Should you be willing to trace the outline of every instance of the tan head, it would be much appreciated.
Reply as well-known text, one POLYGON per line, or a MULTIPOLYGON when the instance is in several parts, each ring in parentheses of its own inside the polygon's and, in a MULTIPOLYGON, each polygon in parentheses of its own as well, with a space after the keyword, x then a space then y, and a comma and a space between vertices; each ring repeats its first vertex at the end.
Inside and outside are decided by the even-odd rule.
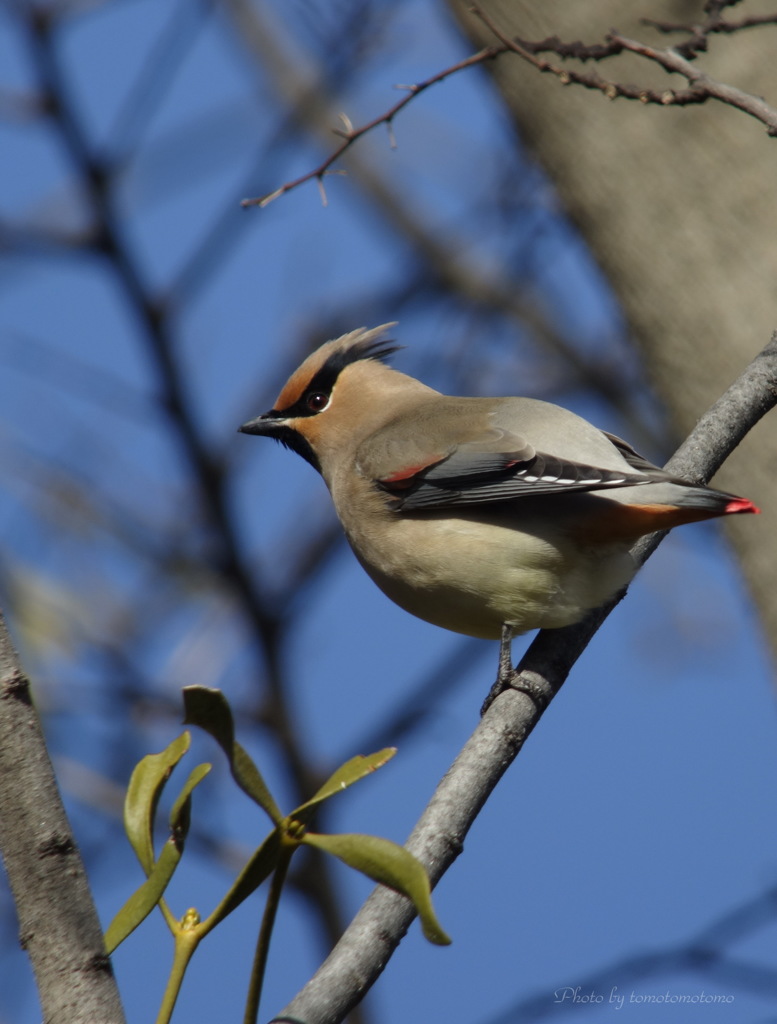
POLYGON ((399 347, 381 336, 392 323, 369 330, 361 328, 326 343, 311 354, 291 376, 279 394, 272 410, 240 426, 241 432, 272 437, 298 453, 326 476, 326 464, 329 459, 352 452, 361 440, 390 420, 404 404, 403 398, 436 393, 418 381, 388 367, 383 361, 399 347))

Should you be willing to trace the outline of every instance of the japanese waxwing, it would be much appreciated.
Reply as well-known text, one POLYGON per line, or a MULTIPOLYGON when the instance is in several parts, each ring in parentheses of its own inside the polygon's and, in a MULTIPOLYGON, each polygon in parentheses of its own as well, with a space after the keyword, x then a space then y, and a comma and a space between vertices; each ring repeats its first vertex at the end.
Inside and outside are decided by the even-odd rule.
POLYGON ((397 347, 381 337, 388 326, 355 330, 316 349, 291 376, 271 410, 238 428, 244 433, 270 436, 298 453, 322 473, 348 541, 364 569, 389 598, 414 615, 444 628, 476 637, 503 639, 503 650, 510 637, 537 628, 555 628, 574 623, 611 597, 630 580, 636 568, 628 549, 644 534, 722 515, 760 511, 748 500, 674 478, 641 457, 628 444, 559 406, 530 398, 448 397, 384 364, 397 347))

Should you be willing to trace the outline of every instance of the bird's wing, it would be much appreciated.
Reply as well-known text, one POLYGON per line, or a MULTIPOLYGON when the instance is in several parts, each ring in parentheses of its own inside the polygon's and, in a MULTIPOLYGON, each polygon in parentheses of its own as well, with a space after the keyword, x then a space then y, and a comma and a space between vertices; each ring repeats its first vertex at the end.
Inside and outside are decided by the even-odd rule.
POLYGON ((416 459, 375 480, 376 484, 392 496, 394 508, 403 512, 516 500, 527 496, 549 495, 633 486, 651 482, 650 477, 638 472, 605 469, 535 451, 526 443, 514 449, 489 450, 492 446, 481 442, 460 444, 446 455, 433 454, 425 460, 416 459))
POLYGON ((638 471, 643 471, 656 476, 662 476, 667 479, 671 476, 666 473, 639 453, 629 444, 621 438, 616 435, 606 431, 600 431, 615 447, 630 466, 638 471))

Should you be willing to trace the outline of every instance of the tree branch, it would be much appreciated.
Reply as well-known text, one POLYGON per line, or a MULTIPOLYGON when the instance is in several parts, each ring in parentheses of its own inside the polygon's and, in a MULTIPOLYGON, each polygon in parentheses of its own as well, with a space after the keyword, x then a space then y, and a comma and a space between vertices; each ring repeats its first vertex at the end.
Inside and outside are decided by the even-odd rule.
POLYGON ((690 37, 685 43, 663 50, 620 36, 614 29, 603 44, 586 45, 581 42, 566 43, 556 37, 534 42, 514 37, 509 39, 478 6, 470 8, 497 38, 499 44, 484 48, 419 83, 396 87, 408 90, 408 94, 381 115, 355 128, 346 114, 340 114, 344 127, 332 130, 344 140, 328 157, 312 170, 284 184, 266 195, 242 200, 242 207, 264 207, 283 195, 313 180, 317 180, 324 205, 327 201, 323 183, 325 176, 345 172, 331 169, 354 143, 377 127, 385 124, 390 132, 396 115, 415 98, 430 87, 459 72, 510 53, 516 54, 542 72, 555 75, 564 86, 573 84, 602 92, 609 99, 623 98, 664 106, 686 106, 714 99, 742 110, 764 123, 770 136, 777 136, 777 110, 761 98, 710 77, 691 63, 697 53, 706 50, 708 35, 715 33, 733 34, 744 29, 777 23, 777 15, 767 15, 730 22, 723 19, 716 5, 702 26, 689 26, 642 20, 657 30, 664 32, 687 32, 690 37), (632 52, 662 66, 667 72, 680 74, 690 83, 689 88, 657 90, 602 78, 595 71, 581 72, 538 56, 551 51, 563 60, 600 61, 619 55, 625 51, 632 52))
POLYGON ((395 87, 408 91, 406 95, 386 112, 358 128, 354 128, 346 114, 340 114, 344 129, 333 129, 334 134, 341 136, 344 140, 318 167, 296 179, 288 182, 265 196, 245 199, 241 202, 243 207, 257 206, 264 207, 287 192, 316 178, 322 190, 322 200, 326 206, 326 197, 323 188, 323 179, 327 174, 344 173, 330 170, 333 164, 360 138, 382 124, 386 125, 390 133, 394 117, 417 96, 432 86, 460 71, 493 58, 505 50, 503 46, 486 48, 439 72, 423 82, 395 87))
POLYGON ((708 16, 702 25, 677 24, 648 18, 641 19, 642 24, 649 26, 664 34, 685 33, 690 37, 684 42, 672 48, 682 56, 691 59, 699 52, 707 51, 709 35, 718 34, 733 34, 745 29, 777 24, 777 14, 746 17, 735 22, 724 20, 719 10, 708 11, 708 16))
POLYGON ((121 1024, 125 1019, 85 872, 58 790, 28 683, 0 613, 0 849, 17 909, 21 944, 29 953, 39 990, 43 1019, 50 1024, 121 1024))
POLYGON ((659 50, 642 43, 619 36, 615 31, 608 37, 614 42, 621 45, 623 49, 637 54, 657 63, 667 71, 680 74, 688 80, 692 88, 705 98, 713 98, 746 112, 767 126, 767 134, 773 137, 777 135, 777 110, 761 98, 745 92, 733 86, 717 81, 702 71, 679 53, 671 49, 659 50))
MULTIPOLYGON (((581 623, 562 629, 540 631, 518 667, 513 686, 495 697, 480 722, 437 789, 405 846, 426 865, 432 884, 436 884, 461 851, 464 840, 479 811, 515 757, 602 622, 624 594, 588 615, 581 623)), ((383 887, 372 893, 322 967, 276 1019, 273 1024, 336 1024, 357 1004, 380 975, 415 915, 408 900, 383 887)), ((666 467, 671 471, 701 482, 709 479, 757 421, 777 403, 777 331, 766 347, 706 414, 666 467)), ((641 566, 660 542, 662 535, 651 535, 635 547, 633 554, 641 566)))

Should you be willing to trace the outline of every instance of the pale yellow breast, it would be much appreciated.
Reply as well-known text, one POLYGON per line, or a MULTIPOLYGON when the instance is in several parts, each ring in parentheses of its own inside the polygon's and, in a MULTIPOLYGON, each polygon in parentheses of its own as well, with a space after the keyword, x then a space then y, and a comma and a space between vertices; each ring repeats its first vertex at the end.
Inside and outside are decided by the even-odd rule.
POLYGON ((547 522, 522 522, 520 531, 512 525, 484 521, 483 516, 410 516, 387 512, 379 495, 379 503, 362 502, 360 513, 338 508, 349 542, 365 570, 388 597, 417 617, 454 631, 478 637, 499 638, 503 622, 511 623, 516 634, 535 628, 564 626, 578 620, 590 608, 598 606, 631 578, 634 568, 624 546, 593 552, 580 549, 547 530, 547 522))

